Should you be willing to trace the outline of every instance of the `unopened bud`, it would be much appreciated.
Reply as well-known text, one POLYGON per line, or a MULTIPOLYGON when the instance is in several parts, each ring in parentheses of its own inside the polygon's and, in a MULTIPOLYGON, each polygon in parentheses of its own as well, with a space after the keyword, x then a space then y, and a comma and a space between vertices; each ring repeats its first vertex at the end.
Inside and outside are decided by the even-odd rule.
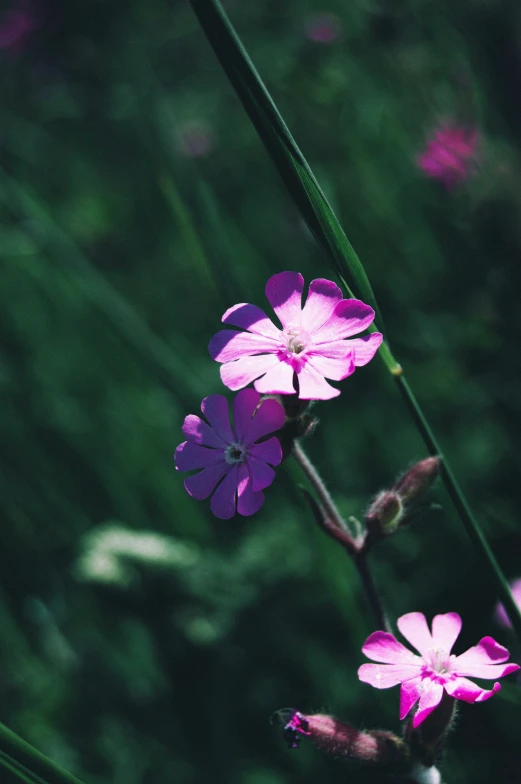
POLYGON ((403 504, 399 495, 392 491, 383 491, 379 493, 372 503, 365 517, 365 520, 368 531, 376 535, 388 535, 393 533, 398 527, 403 518, 404 512, 403 504))
POLYGON ((407 745, 393 733, 381 730, 367 731, 363 732, 330 716, 321 714, 305 715, 294 709, 283 709, 275 714, 275 721, 283 725, 285 739, 291 748, 296 748, 303 736, 307 736, 321 750, 336 757, 342 757, 373 765, 384 766, 391 772, 405 771, 409 766, 409 751, 407 745))
POLYGON ((439 474, 440 464, 440 459, 437 457, 429 457, 413 465, 396 483, 392 489, 397 493, 405 504, 412 502, 425 493, 430 487, 439 474))

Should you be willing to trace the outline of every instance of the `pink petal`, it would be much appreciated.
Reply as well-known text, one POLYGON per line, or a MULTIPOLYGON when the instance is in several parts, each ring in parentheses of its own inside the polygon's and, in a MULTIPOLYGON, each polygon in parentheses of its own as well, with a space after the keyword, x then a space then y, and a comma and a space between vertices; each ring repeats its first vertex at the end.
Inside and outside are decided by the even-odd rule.
POLYGON ((246 329, 250 332, 276 340, 280 340, 280 331, 266 315, 261 309, 254 305, 242 303, 229 308, 222 317, 222 322, 228 324, 246 329))
POLYGON ((259 510, 264 501, 264 494, 260 491, 255 491, 253 485, 253 481, 246 465, 242 464, 239 470, 238 501, 238 512, 243 516, 250 516, 259 510))
POLYGON ((247 462, 251 474, 253 485, 253 490, 257 492, 262 490, 271 485, 276 474, 274 470, 265 463, 249 455, 247 462))
POLYGON ((245 429, 243 437, 245 445, 252 444, 259 439, 281 428, 285 423, 285 411, 281 404, 275 399, 267 399, 262 401, 257 411, 245 429))
POLYGON ((235 441, 235 437, 230 427, 228 403, 225 397, 219 394, 212 394, 202 400, 201 407, 202 411, 211 426, 218 435, 228 443, 235 441))
POLYGON ((429 630, 425 616, 419 612, 412 612, 398 618, 397 625, 401 633, 409 643, 415 647, 424 657, 428 651, 434 647, 433 639, 429 630))
POLYGON ((358 671, 358 676, 361 681, 369 684, 375 688, 382 689, 390 688, 400 683, 416 678, 419 674, 421 665, 369 664, 362 664, 358 671))
POLYGON ((186 478, 184 482, 185 488, 190 495, 198 500, 205 500, 213 491, 220 479, 230 470, 230 466, 225 462, 212 466, 208 467, 199 473, 186 478))
POLYGON ((205 422, 199 417, 195 415, 189 415, 185 418, 182 430, 183 434, 190 440, 198 444, 223 449, 229 444, 222 438, 205 422))
POLYGON ((372 360, 376 352, 380 346, 383 340, 383 335, 377 331, 357 339, 347 340, 348 347, 353 350, 355 355, 355 364, 357 368, 365 365, 372 360))
POLYGON ((336 305, 342 298, 342 293, 340 289, 334 282, 324 279, 315 279, 310 284, 309 291, 305 305, 302 312, 302 318, 301 322, 307 333, 312 334, 322 326, 333 314, 336 305))
POLYGON ((235 515, 236 509, 236 502, 238 479, 238 465, 236 464, 231 467, 227 465, 229 472, 218 487, 212 497, 210 505, 211 510, 215 516, 221 519, 229 519, 235 515))
POLYGON ((265 289, 267 298, 275 311, 283 327, 291 323, 300 325, 301 317, 301 303, 304 281, 302 274, 293 272, 287 271, 272 276, 268 281, 265 289))
POLYGON ((423 679, 421 675, 412 679, 402 683, 400 693, 400 706, 399 717, 402 721, 407 715, 413 706, 419 699, 421 695, 421 684, 423 679))
POLYGON ((483 678, 497 678, 511 673, 520 668, 514 663, 506 664, 502 663, 509 657, 509 653, 507 649, 500 645, 490 637, 484 637, 478 644, 454 659, 452 668, 455 674, 483 678))
POLYGON ((312 354, 308 356, 308 361, 307 365, 312 367, 318 374, 332 380, 340 381, 346 378, 355 371, 354 357, 351 353, 345 359, 335 359, 323 356, 319 354, 312 354))
POLYGON ((258 356, 245 356, 233 362, 227 363, 221 366, 220 371, 221 378, 226 387, 234 391, 245 387, 257 378, 265 373, 271 368, 279 365, 279 359, 274 355, 262 355, 258 356))
POLYGON ((260 401, 260 394, 254 389, 249 388, 239 391, 233 402, 233 407, 234 430, 238 441, 243 442, 245 433, 250 425, 251 419, 260 401))
POLYGON ((313 344, 328 343, 340 339, 346 338, 359 333, 372 323, 374 319, 374 312, 372 308, 360 301, 355 299, 349 299, 345 300, 341 300, 336 306, 333 314, 314 335, 313 344))
POLYGON ((466 678, 460 677, 456 678, 446 683, 445 688, 448 694, 467 703, 481 702, 490 698, 501 689, 501 685, 497 681, 491 690, 487 690, 483 689, 466 678))
POLYGON ((462 623, 461 618, 456 612, 450 612, 449 613, 437 615, 433 618, 432 625, 432 637, 435 649, 442 648, 446 654, 450 654, 453 646, 461 630, 462 623))
POLYGON ((213 465, 220 462, 224 462, 224 450, 207 448, 190 441, 186 441, 179 445, 176 450, 174 457, 177 470, 184 471, 203 468, 213 465))
POLYGON ((294 371, 292 365, 284 361, 277 358, 275 363, 266 373, 263 377, 255 382, 255 387, 261 394, 295 394, 295 389, 293 383, 294 371))
POLYGON ((261 335, 255 335, 248 332, 240 332, 232 330, 222 330, 215 334, 209 342, 208 348, 211 358, 219 362, 226 362, 236 360, 243 356, 265 353, 273 353, 277 351, 281 341, 276 341, 261 335))
POLYGON ((250 446, 248 450, 249 455, 257 459, 275 466, 280 464, 282 457, 282 449, 278 438, 274 436, 266 441, 250 446))
POLYGON ((382 631, 376 631, 369 636, 362 647, 362 652, 369 658, 377 662, 393 664, 413 664, 418 667, 422 667, 422 662, 420 658, 414 654, 399 642, 392 634, 382 631))
POLYGON ((340 395, 340 391, 329 385, 322 375, 307 363, 298 370, 299 392, 299 399, 308 400, 324 400, 331 399, 340 395))
POLYGON ((443 685, 426 677, 422 683, 422 691, 418 709, 413 718, 412 724, 414 728, 418 727, 439 704, 443 695, 443 685))

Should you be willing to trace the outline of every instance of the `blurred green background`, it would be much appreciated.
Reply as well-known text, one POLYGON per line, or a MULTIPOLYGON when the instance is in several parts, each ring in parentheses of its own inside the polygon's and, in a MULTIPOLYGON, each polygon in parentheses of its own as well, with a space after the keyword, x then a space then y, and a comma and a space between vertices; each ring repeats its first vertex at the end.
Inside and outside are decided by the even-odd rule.
MULTIPOLYGON (((282 467, 261 511, 254 518, 217 521, 206 503, 189 499, 172 462, 184 415, 197 412, 203 395, 225 391, 205 348, 227 306, 244 300, 265 307, 264 286, 269 275, 290 268, 312 278, 334 276, 298 215, 184 0, 61 0, 3 3, 0 27, 9 23, 9 9, 22 9, 32 21, 14 45, 1 36, 0 213, 0 386, 1 392, 0 719, 89 784, 301 784, 368 779, 307 745, 290 752, 267 719, 279 707, 330 712, 361 727, 398 728, 398 689, 379 692, 357 681, 362 642, 375 627, 351 565, 336 545, 317 531, 296 487, 300 472, 289 462, 282 467)), ((521 408, 519 288, 521 247, 521 8, 516 0, 327 0, 259 0, 253 4, 230 0, 224 4, 366 267, 386 322, 389 339, 450 458, 508 578, 521 574, 519 423, 521 408), (475 127, 480 137, 478 160, 469 179, 450 191, 421 172, 416 159, 435 129, 446 122, 475 127), (314 40, 317 25, 327 23, 333 33, 327 42, 314 40)), ((521 655, 510 636, 492 618, 496 597, 442 488, 436 488, 407 529, 377 547, 372 560, 391 618, 416 609, 428 614, 457 610, 465 621, 457 654, 489 633, 521 655)), ((345 514, 361 515, 373 495, 426 452, 382 364, 377 360, 341 384, 342 396, 316 407, 322 423, 307 446, 345 514)), ((446 782, 512 782, 519 779, 519 687, 512 677, 491 703, 462 707, 443 770, 446 782)))

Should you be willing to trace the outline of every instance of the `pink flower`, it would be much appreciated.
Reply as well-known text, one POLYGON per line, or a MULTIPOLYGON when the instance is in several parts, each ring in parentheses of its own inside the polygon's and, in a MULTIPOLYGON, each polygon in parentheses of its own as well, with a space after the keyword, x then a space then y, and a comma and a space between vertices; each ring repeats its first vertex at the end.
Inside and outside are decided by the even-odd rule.
POLYGON ((483 637, 478 644, 459 656, 451 655, 452 648, 460 632, 462 623, 459 615, 453 612, 435 616, 432 623, 432 636, 425 617, 421 612, 411 612, 398 619, 397 624, 401 633, 420 654, 416 655, 405 647, 390 633, 378 631, 370 635, 361 650, 371 659, 382 664, 364 664, 357 670, 360 680, 380 689, 389 688, 401 682, 400 719, 404 719, 414 705, 419 701, 419 706, 413 718, 413 727, 419 726, 438 705, 442 698, 444 689, 452 697, 469 703, 480 702, 488 699, 501 689, 497 681, 489 692, 469 680, 465 676, 489 679, 499 678, 518 670, 519 666, 513 663, 505 664, 510 652, 490 637, 483 637))
POLYGON ((184 486, 190 495, 199 500, 207 499, 212 493, 211 508, 214 515, 222 519, 230 519, 237 511, 241 515, 248 516, 258 511, 264 501, 263 490, 272 483, 276 473, 268 464, 277 465, 281 462, 282 452, 279 440, 275 437, 259 442, 263 437, 281 428, 285 421, 284 408, 274 399, 265 399, 259 405, 260 394, 252 389, 245 389, 237 394, 233 403, 234 430, 230 425, 228 403, 224 395, 214 394, 203 399, 201 409, 209 423, 194 415, 188 415, 185 419, 182 430, 188 440, 178 446, 175 453, 176 470, 185 471, 202 468, 202 471, 185 479, 184 486))
MULTIPOLYGON (((495 609, 495 617, 498 623, 506 627, 511 628, 511 623, 505 610, 503 604, 498 602, 495 609)), ((521 578, 518 578, 509 585, 515 602, 521 611, 521 578)))
POLYGON ((418 158, 418 165, 429 177, 441 181, 447 189, 451 189, 460 182, 465 180, 469 174, 474 163, 479 139, 475 129, 467 129, 460 127, 445 125, 436 131, 433 138, 428 142, 425 150, 418 158))
POLYGON ((282 325, 281 330, 255 305, 242 303, 229 308, 221 318, 224 323, 239 327, 248 331, 222 330, 210 340, 209 351, 212 358, 222 363, 221 376, 223 383, 232 390, 237 390, 255 381, 254 387, 263 394, 295 394, 294 375, 298 380, 298 394, 300 399, 330 399, 340 395, 339 391, 326 382, 326 378, 339 381, 352 374, 357 367, 367 364, 373 357, 382 341, 382 335, 376 332, 353 340, 344 340, 367 328, 374 319, 374 310, 357 299, 343 299, 339 287, 330 280, 316 279, 311 282, 305 305, 301 307, 304 279, 300 273, 286 271, 276 274, 269 279, 266 286, 266 295, 282 325))
POLYGON ((18 8, 8 10, 5 14, 0 26, 0 48, 10 52, 15 53, 23 48, 30 35, 36 26, 36 21, 30 3, 20 2, 18 8))

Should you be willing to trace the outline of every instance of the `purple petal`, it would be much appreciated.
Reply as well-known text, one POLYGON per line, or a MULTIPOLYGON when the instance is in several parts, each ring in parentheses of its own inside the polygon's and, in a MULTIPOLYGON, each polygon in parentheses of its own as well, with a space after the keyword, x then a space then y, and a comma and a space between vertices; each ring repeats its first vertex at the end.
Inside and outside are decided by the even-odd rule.
POLYGON ((351 353, 345 359, 335 359, 323 356, 319 354, 308 355, 308 365, 312 367, 316 372, 325 377, 336 381, 340 381, 346 378, 355 371, 354 357, 351 353))
POLYGON ((277 361, 266 373, 262 378, 255 382, 255 388, 263 394, 295 394, 295 389, 293 383, 294 371, 292 365, 278 358, 277 361))
POLYGON ((223 449, 227 446, 227 442, 222 438, 205 422, 199 416, 193 415, 189 415, 185 418, 182 430, 183 434, 190 440, 198 444, 223 449))
POLYGON ((408 642, 413 645, 424 657, 428 651, 434 647, 433 639, 429 630, 425 616, 419 612, 411 612, 399 618, 397 622, 398 629, 408 642))
POLYGON ((280 403, 274 399, 263 400, 255 414, 245 429, 243 437, 245 445, 252 444, 259 439, 271 433, 280 429, 285 423, 285 414, 284 409, 280 403))
POLYGON ((300 273, 285 271, 272 276, 268 281, 266 285, 266 295, 270 303, 278 317, 283 327, 291 323, 300 325, 301 317, 301 303, 304 280, 300 273))
POLYGON ((250 424, 251 419, 260 401, 260 395, 256 390, 250 388, 239 391, 233 402, 233 407, 234 430, 238 441, 243 442, 245 433, 250 424))
POLYGON ((363 664, 358 671, 358 676, 361 681, 369 684, 375 688, 382 689, 390 688, 398 684, 415 678, 419 675, 421 665, 367 664, 363 664))
POLYGON ((236 500, 238 480, 238 464, 231 466, 227 466, 230 470, 221 483, 217 488, 211 499, 210 507, 213 514, 220 519, 229 519, 235 515, 236 509, 236 500))
POLYGON ((400 720, 404 719, 414 705, 419 699, 421 695, 421 684, 423 679, 420 674, 419 676, 402 683, 400 693, 400 709, 399 716, 400 720))
POLYGON ((443 695, 443 685, 426 677, 422 683, 422 691, 418 709, 413 718, 412 724, 414 728, 418 727, 439 704, 443 695))
POLYGON ((450 612, 449 613, 437 615, 433 618, 432 625, 432 637, 435 649, 442 648, 446 654, 450 654, 453 646, 461 630, 462 623, 461 618, 456 612, 450 612))
POLYGON ((372 360, 376 352, 380 346, 383 340, 383 335, 377 331, 370 334, 359 338, 352 339, 347 341, 348 346, 354 351, 355 357, 355 366, 360 367, 365 365, 372 360))
POLYGON ((314 344, 327 343, 341 339, 350 337, 362 331, 374 321, 374 312, 372 308, 360 301, 355 299, 349 299, 347 300, 342 300, 336 305, 334 313, 323 325, 317 332, 314 337, 314 344))
POLYGON ((240 332, 232 330, 221 330, 213 336, 209 343, 208 348, 211 358, 219 362, 226 362, 235 360, 241 358, 239 357, 265 353, 276 353, 281 343, 282 342, 260 335, 255 335, 248 332, 240 332))
POLYGON ((261 309, 254 305, 242 303, 231 307, 225 313, 222 318, 222 322, 228 324, 246 329, 250 332, 276 340, 280 340, 280 331, 266 315, 261 309))
POLYGON ((392 634, 382 631, 376 631, 369 636, 362 647, 362 651, 366 656, 374 661, 391 664, 415 664, 417 667, 422 665, 421 659, 400 643, 392 634))
POLYGON ((307 363, 307 364, 298 369, 299 391, 299 399, 308 400, 324 400, 331 399, 340 395, 340 391, 329 385, 322 375, 307 363))
POLYGON ((220 371, 221 378, 226 387, 234 391, 245 387, 257 378, 265 373, 271 368, 279 364, 279 359, 274 355, 262 355, 258 356, 243 357, 233 362, 227 363, 221 366, 220 371))
POLYGON ((207 448, 190 441, 185 441, 177 447, 174 457, 177 470, 183 471, 204 468, 224 461, 224 450, 207 448))
POLYGON ((460 675, 467 675, 475 677, 490 678, 495 678, 504 676, 519 669, 518 665, 512 663, 508 664, 503 664, 509 656, 509 651, 490 637, 485 637, 480 640, 478 644, 456 658, 453 663, 452 671, 460 675))
POLYGON ((253 488, 254 491, 260 491, 271 485, 276 474, 274 470, 265 463, 249 455, 247 462, 252 478, 253 488))
POLYGON ((253 490, 253 481, 247 466, 243 464, 240 466, 239 473, 238 498, 238 513, 244 516, 250 516, 259 510, 264 501, 264 494, 260 491, 253 490))
POLYGON ((275 436, 266 441, 250 446, 248 450, 249 455, 272 465, 279 465, 282 459, 282 449, 278 438, 275 436))
POLYGON ((483 689, 473 682, 462 677, 457 677, 444 685, 447 693, 457 699, 470 703, 481 702, 490 698, 501 689, 501 685, 497 681, 491 690, 487 690, 483 689))
POLYGON ((336 305, 342 298, 342 293, 340 289, 334 282, 324 279, 315 279, 310 284, 309 291, 305 305, 302 311, 302 325, 308 334, 312 334, 322 326, 333 314, 336 305))
POLYGON ((230 466, 225 462, 203 469, 200 473, 186 478, 184 482, 185 488, 190 495, 198 500, 204 500, 211 494, 222 477, 230 470, 230 466))
POLYGON ((228 402, 224 396, 219 394, 212 394, 202 400, 201 407, 202 411, 211 426, 218 436, 228 443, 232 442, 236 440, 230 426, 228 402))

